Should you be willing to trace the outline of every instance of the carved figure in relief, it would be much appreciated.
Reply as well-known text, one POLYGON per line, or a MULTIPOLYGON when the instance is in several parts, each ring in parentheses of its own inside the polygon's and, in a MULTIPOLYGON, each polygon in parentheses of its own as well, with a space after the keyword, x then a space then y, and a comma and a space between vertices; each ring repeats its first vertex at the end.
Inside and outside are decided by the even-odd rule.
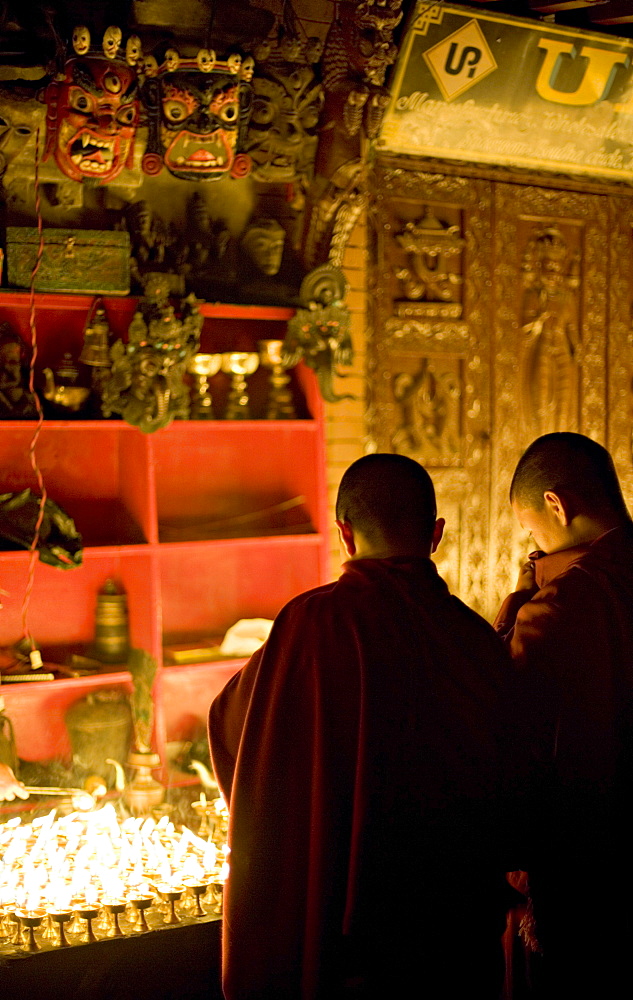
POLYGON ((392 436, 391 447, 398 453, 419 457, 425 461, 444 463, 458 457, 459 445, 449 432, 450 410, 456 405, 452 400, 459 399, 459 388, 448 372, 446 377, 438 377, 428 358, 423 358, 416 373, 403 372, 396 374, 393 380, 393 395, 399 406, 401 419, 392 436))
POLYGON ((375 3, 345 0, 339 4, 326 39, 321 67, 325 94, 325 100, 315 166, 316 178, 309 195, 304 232, 304 264, 308 269, 328 258, 339 265, 341 247, 347 240, 356 217, 353 210, 362 197, 369 144, 367 140, 377 136, 388 99, 388 93, 384 85, 387 70, 397 56, 397 47, 393 42, 393 32, 402 17, 400 0, 387 0, 375 3), (330 244, 334 229, 338 229, 336 257, 330 255, 330 244), (346 216, 337 227, 339 213, 346 216))
POLYGON ((406 297, 415 301, 423 299, 429 301, 454 302, 458 301, 458 292, 463 280, 460 274, 448 270, 448 260, 461 256, 465 241, 459 234, 459 225, 444 225, 428 207, 423 218, 417 222, 411 221, 406 224, 404 230, 396 236, 396 241, 408 256, 408 266, 396 271, 396 276, 403 284, 406 297))
POLYGON ((576 429, 577 423, 578 401, 578 368, 579 326, 577 292, 579 285, 578 265, 559 227, 553 226, 540 229, 529 242, 524 256, 523 269, 525 291, 522 306, 522 330, 524 337, 521 353, 520 385, 522 417, 526 431, 537 434, 576 429))

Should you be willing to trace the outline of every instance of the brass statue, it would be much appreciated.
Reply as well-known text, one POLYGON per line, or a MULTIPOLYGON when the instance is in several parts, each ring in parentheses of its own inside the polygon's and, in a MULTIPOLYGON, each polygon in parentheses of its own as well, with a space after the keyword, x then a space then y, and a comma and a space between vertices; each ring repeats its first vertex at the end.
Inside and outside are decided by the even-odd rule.
POLYGON ((346 290, 346 280, 341 270, 331 265, 327 264, 314 269, 303 280, 299 296, 302 304, 288 324, 288 330, 285 345, 285 353, 292 357, 298 351, 307 365, 315 371, 322 397, 329 402, 356 398, 349 394, 337 394, 333 387, 333 376, 343 377, 335 366, 352 364, 353 351, 350 333, 350 314, 343 301, 346 290))
POLYGON ((194 295, 188 295, 181 303, 181 319, 175 315, 174 307, 168 302, 169 274, 148 274, 144 282, 145 292, 129 328, 127 345, 119 339, 110 350, 112 366, 110 377, 104 385, 102 407, 104 416, 109 417, 113 412, 120 413, 126 421, 146 432, 153 432, 171 423, 174 418, 186 419, 189 415, 190 405, 189 391, 184 379, 188 364, 198 350, 202 320, 194 295))
POLYGON ((153 211, 145 200, 140 200, 130 204, 125 211, 125 224, 130 234, 131 250, 131 277, 142 287, 142 274, 160 268, 164 264, 167 244, 167 232, 163 220, 153 211))
POLYGON ((237 296, 236 246, 229 230, 221 219, 213 219, 206 200, 202 193, 196 191, 188 200, 185 227, 175 239, 169 249, 169 261, 172 268, 183 279, 187 289, 207 300, 234 301, 237 296))
POLYGON ((29 390, 24 359, 24 344, 21 337, 4 321, 0 326, 0 419, 16 420, 37 418, 37 402, 29 390))

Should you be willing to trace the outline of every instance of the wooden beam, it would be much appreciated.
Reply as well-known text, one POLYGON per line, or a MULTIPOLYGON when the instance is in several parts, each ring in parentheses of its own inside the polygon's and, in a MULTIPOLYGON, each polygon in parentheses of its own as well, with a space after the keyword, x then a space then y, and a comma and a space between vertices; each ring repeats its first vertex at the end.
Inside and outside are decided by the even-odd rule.
POLYGON ((535 12, 544 13, 551 13, 575 10, 591 7, 604 5, 609 0, 530 0, 530 6, 535 12))
POLYGON ((601 5, 589 15, 591 21, 596 24, 611 25, 633 23, 633 5, 630 0, 607 0, 607 2, 601 5))

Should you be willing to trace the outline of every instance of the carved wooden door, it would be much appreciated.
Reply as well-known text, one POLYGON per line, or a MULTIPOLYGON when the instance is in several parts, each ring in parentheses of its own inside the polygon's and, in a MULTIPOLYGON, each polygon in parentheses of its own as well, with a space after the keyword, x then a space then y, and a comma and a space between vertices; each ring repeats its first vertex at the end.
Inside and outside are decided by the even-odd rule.
POLYGON ((383 163, 375 170, 375 259, 373 290, 373 334, 369 355, 371 398, 368 423, 373 448, 410 455, 428 468, 436 484, 439 511, 447 520, 446 539, 437 555, 438 566, 453 591, 490 618, 513 583, 529 547, 527 537, 516 524, 508 503, 509 483, 518 457, 534 437, 552 430, 578 430, 610 446, 629 498, 633 499, 631 448, 633 353, 631 345, 631 308, 633 280, 633 204, 629 199, 412 171, 383 163))
POLYGON ((416 459, 428 469, 436 485, 440 512, 447 522, 444 540, 437 557, 439 568, 452 590, 481 611, 486 608, 489 513, 490 453, 490 292, 492 285, 492 185, 488 182, 384 167, 375 171, 375 270, 371 301, 374 307, 373 338, 369 353, 370 396, 369 433, 375 450, 399 452, 416 459))

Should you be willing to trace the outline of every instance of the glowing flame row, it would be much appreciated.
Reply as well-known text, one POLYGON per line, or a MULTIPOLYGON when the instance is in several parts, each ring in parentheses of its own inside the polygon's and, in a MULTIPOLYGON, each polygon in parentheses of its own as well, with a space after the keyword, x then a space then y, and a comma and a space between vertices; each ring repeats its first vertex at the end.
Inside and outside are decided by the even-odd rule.
POLYGON ((150 818, 130 818, 120 822, 112 804, 90 813, 76 812, 56 820, 56 810, 23 825, 19 819, 12 819, 0 827, 0 908, 13 909, 61 911, 75 908, 78 901, 88 906, 152 896, 156 888, 181 888, 186 885, 225 881, 228 874, 228 848, 217 849, 215 844, 202 839, 186 827, 178 829, 165 816, 157 822, 150 818))

